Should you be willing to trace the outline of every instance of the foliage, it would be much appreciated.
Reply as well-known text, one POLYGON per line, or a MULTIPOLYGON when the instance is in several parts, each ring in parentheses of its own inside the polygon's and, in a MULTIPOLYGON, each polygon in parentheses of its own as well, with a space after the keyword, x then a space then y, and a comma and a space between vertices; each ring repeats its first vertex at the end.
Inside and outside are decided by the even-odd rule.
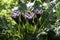
POLYGON ((55 1, 51 0, 0 0, 0 40, 60 40, 60 1, 58 0, 55 1), (19 17, 18 15, 16 19, 15 19, 12 17, 10 16, 15 12, 17 11, 20 10, 21 14, 19 17), (25 13, 25 12, 30 13, 29 16, 31 16, 30 14, 33 12, 34 14, 34 16, 32 16, 34 18, 30 19, 32 18, 28 19, 29 17, 26 18, 25 13), (43 14, 38 14, 38 12, 36 14, 34 10, 38 9, 38 11, 41 10, 41 8, 43 12, 41 13, 43 14))

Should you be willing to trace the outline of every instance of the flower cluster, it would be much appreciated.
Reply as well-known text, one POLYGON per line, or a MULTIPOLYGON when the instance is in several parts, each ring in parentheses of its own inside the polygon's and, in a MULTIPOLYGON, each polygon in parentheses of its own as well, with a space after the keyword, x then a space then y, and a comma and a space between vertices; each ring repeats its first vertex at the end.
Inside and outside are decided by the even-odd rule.
POLYGON ((21 15, 21 11, 19 10, 13 13, 12 14, 12 18, 16 18, 21 15))
MULTIPOLYGON (((21 18, 20 17, 21 21, 25 19, 27 19, 30 24, 32 23, 33 25, 33 22, 32 21, 34 16, 36 15, 36 19, 37 18, 40 18, 40 16, 43 12, 42 8, 41 10, 37 9, 35 9, 34 12, 25 12, 24 16, 20 13, 23 13, 19 10, 17 11, 12 14, 12 18, 16 21, 16 19, 19 23, 18 17, 19 19, 19 15, 21 18), (39 16, 39 17, 38 17, 38 16, 39 16)), ((35 18, 34 19, 35 21, 35 18)))
MULTIPOLYGON (((34 12, 35 13, 31 12, 32 13, 26 12, 24 16, 28 19, 32 19, 35 14, 34 13, 39 14, 37 15, 41 15, 43 12, 43 10, 42 9, 38 10, 40 9, 35 9, 34 12)), ((21 11, 19 10, 17 11, 13 13, 12 12, 12 17, 15 18, 21 15, 21 11)))

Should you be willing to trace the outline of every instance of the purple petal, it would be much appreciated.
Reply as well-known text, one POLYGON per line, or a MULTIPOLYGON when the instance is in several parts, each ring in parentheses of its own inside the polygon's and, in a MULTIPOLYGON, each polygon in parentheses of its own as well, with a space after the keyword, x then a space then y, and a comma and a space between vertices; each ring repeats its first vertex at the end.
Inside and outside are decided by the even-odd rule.
POLYGON ((32 19, 32 16, 31 16, 29 17, 28 18, 28 19, 32 19))
POLYGON ((41 10, 39 10, 37 14, 42 14, 43 12, 42 8, 41 10))
POLYGON ((30 15, 33 16, 34 16, 34 15, 33 11, 30 15))
POLYGON ((17 16, 21 15, 21 13, 19 9, 16 13, 17 13, 17 16))
POLYGON ((29 19, 32 19, 34 15, 32 12, 31 14, 25 13, 25 17, 29 19))
POLYGON ((18 14, 14 13, 12 15, 13 18, 16 18, 16 15, 18 14))
POLYGON ((25 16, 26 18, 30 16, 29 15, 28 13, 25 13, 25 16))
POLYGON ((36 13, 40 10, 37 9, 33 11, 35 12, 36 13))
POLYGON ((41 8, 40 10, 36 9, 35 12, 37 14, 42 14, 43 12, 43 10, 41 8))

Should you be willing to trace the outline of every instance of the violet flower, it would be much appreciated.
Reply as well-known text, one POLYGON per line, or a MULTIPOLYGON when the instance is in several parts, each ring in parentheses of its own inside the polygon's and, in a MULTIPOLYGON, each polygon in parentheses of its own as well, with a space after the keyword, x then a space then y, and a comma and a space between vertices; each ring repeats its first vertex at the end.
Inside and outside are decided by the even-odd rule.
POLYGON ((25 13, 25 17, 26 17, 28 22, 30 23, 28 24, 34 25, 33 20, 32 22, 34 14, 33 12, 31 13, 25 13))
POLYGON ((37 9, 33 11, 35 12, 38 19, 40 18, 40 17, 43 12, 43 11, 44 10, 40 9, 41 10, 37 9))
POLYGON ((19 23, 20 19, 19 21, 19 16, 21 16, 21 11, 19 10, 14 12, 13 12, 11 16, 16 22, 16 23, 20 24, 19 23))
POLYGON ((32 13, 28 14, 30 13, 25 13, 25 17, 28 19, 32 19, 34 15, 33 11, 32 13))
POLYGON ((16 18, 16 15, 18 14, 14 13, 12 14, 12 18, 16 18))
POLYGON ((20 16, 21 15, 21 11, 19 10, 15 12, 11 15, 13 17, 11 18, 16 18, 20 16))
POLYGON ((37 14, 41 14, 40 15, 44 12, 42 11, 44 10, 40 9, 41 10, 37 9, 33 11, 37 14))

